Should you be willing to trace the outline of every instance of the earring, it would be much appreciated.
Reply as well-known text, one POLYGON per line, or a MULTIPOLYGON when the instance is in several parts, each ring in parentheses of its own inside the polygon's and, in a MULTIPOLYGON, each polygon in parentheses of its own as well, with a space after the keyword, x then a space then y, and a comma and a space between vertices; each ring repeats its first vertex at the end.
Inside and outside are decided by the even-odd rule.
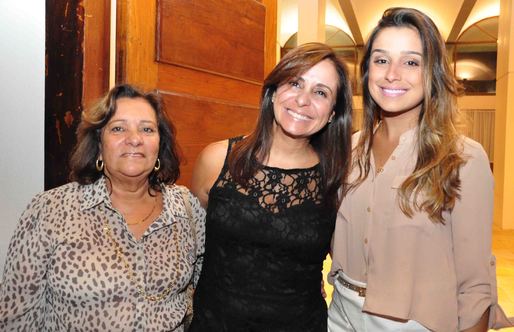
POLYGON ((161 159, 157 158, 156 163, 154 167, 154 171, 156 172, 159 171, 159 170, 161 166, 160 160, 161 159))
POLYGON ((329 125, 331 123, 335 115, 335 111, 332 111, 332 112, 329 118, 328 123, 329 125))
POLYGON ((103 160, 97 159, 96 162, 96 169, 98 172, 102 172, 104 168, 104 164, 103 160))

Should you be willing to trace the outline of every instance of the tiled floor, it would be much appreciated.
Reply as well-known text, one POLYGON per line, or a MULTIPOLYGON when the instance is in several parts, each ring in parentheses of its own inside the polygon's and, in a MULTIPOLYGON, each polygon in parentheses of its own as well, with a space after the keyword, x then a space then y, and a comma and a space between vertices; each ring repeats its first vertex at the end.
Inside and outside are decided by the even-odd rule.
MULTIPOLYGON (((493 252, 497 260, 497 272, 498 294, 499 302, 508 316, 514 316, 514 230, 510 231, 502 231, 494 229, 493 232, 493 252)), ((330 304, 332 291, 333 291, 332 286, 327 283, 326 279, 326 275, 329 271, 331 262, 328 256, 324 263, 324 268, 323 272, 325 281, 325 287, 327 294, 326 302, 330 304)), ((509 328, 507 329, 502 329, 501 332, 514 332, 514 328, 509 328)))

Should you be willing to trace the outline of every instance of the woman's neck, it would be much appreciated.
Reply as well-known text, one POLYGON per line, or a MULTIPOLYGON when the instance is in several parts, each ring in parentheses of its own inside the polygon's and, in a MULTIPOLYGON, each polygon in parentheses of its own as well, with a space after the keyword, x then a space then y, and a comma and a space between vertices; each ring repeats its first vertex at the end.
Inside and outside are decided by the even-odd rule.
POLYGON ((401 135, 406 132, 416 127, 418 124, 419 113, 415 112, 408 112, 398 116, 390 117, 384 116, 377 130, 383 137, 391 141, 398 140, 401 135))
POLYGON ((305 168, 313 166, 319 162, 319 158, 310 143, 308 138, 295 138, 288 136, 283 133, 279 133, 275 130, 267 162, 265 162, 266 165, 271 166, 288 169, 289 168, 305 168))
POLYGON ((112 177, 108 183, 111 194, 111 198, 113 198, 116 200, 121 200, 125 202, 139 201, 144 198, 149 196, 149 185, 148 178, 143 179, 139 180, 125 181, 120 181, 112 177))

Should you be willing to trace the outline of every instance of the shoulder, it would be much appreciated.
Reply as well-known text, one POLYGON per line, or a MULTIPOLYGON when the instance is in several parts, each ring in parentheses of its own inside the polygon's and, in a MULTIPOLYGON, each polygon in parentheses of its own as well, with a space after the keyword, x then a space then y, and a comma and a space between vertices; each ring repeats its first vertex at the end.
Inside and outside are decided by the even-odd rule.
POLYGON ((71 213, 74 209, 78 207, 81 186, 78 183, 74 182, 36 194, 31 200, 25 209, 21 216, 21 221, 26 220, 33 224, 47 219, 55 225, 59 224, 63 214, 71 213))
POLYGON ((199 155, 196 161, 193 171, 191 185, 191 189, 193 193, 200 201, 203 207, 207 207, 208 196, 210 189, 214 184, 222 170, 224 165, 229 144, 228 140, 212 143, 205 147, 199 155))
POLYGON ((198 157, 198 159, 206 159, 212 161, 220 160, 220 158, 223 162, 226 156, 229 144, 229 140, 224 140, 212 143, 211 143, 204 148, 201 152, 198 157))
POLYGON ((464 172, 470 172, 491 173, 490 168, 490 162, 488 157, 486 153, 481 144, 477 142, 472 139, 465 136, 461 136, 459 141, 459 145, 462 156, 466 163, 462 166, 464 172))
POLYGON ((177 206, 172 206, 171 209, 173 210, 180 209, 184 208, 184 212, 188 215, 192 214, 196 216, 204 216, 205 212, 200 203, 197 197, 185 186, 173 184, 174 185, 166 185, 163 194, 168 197, 171 205, 177 204, 177 206), (192 211, 188 212, 189 208, 192 211))
POLYGON ((201 151, 197 158, 193 173, 193 177, 201 175, 208 175, 209 177, 213 174, 217 176, 223 167, 227 154, 228 147, 229 143, 227 139, 209 144, 201 151))
POLYGON ((198 199, 192 194, 192 193, 189 188, 183 185, 171 184, 172 185, 167 185, 165 186, 165 190, 163 190, 163 195, 170 197, 175 199, 179 197, 181 198, 179 201, 187 200, 191 202, 192 202, 198 199))
POLYGON ((484 163, 489 165, 489 159, 486 153, 481 144, 466 136, 461 136, 459 140, 459 146, 462 156, 466 161, 466 165, 470 162, 475 163, 484 163))
POLYGON ((358 144, 360 140, 361 134, 362 132, 360 131, 358 131, 354 133, 351 138, 352 144, 352 148, 355 148, 358 144))
POLYGON ((67 203, 75 202, 80 192, 80 183, 72 182, 37 194, 34 196, 28 206, 40 205, 40 204, 44 205, 53 204, 64 205, 67 203))
POLYGON ((356 132, 352 134, 352 141, 354 140, 358 140, 360 137, 362 133, 363 132, 359 130, 359 131, 356 132))
POLYGON ((488 158, 486 153, 481 144, 474 140, 470 138, 465 136, 461 136, 459 142, 461 149, 462 153, 465 157, 478 158, 486 159, 488 158))

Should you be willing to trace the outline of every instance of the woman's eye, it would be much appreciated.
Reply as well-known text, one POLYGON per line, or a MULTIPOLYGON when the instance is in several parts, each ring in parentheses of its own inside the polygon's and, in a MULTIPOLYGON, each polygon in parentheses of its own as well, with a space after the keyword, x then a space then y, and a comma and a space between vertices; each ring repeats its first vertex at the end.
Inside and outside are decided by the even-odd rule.
POLYGON ((315 93, 318 95, 323 97, 327 97, 327 93, 324 91, 316 91, 315 93))
POLYGON ((373 62, 377 64, 384 64, 388 62, 386 60, 381 58, 378 58, 373 61, 373 62))
POLYGON ((405 63, 409 66, 419 66, 419 63, 417 61, 411 60, 409 60, 405 63))
POLYGON ((292 81, 288 83, 290 84, 290 85, 294 87, 299 87, 300 85, 298 81, 292 81))
POLYGON ((123 130, 123 128, 119 126, 115 126, 111 128, 111 131, 114 132, 122 132, 123 130))
POLYGON ((143 131, 146 133, 154 133, 155 131, 155 129, 150 127, 147 127, 143 128, 143 131))

